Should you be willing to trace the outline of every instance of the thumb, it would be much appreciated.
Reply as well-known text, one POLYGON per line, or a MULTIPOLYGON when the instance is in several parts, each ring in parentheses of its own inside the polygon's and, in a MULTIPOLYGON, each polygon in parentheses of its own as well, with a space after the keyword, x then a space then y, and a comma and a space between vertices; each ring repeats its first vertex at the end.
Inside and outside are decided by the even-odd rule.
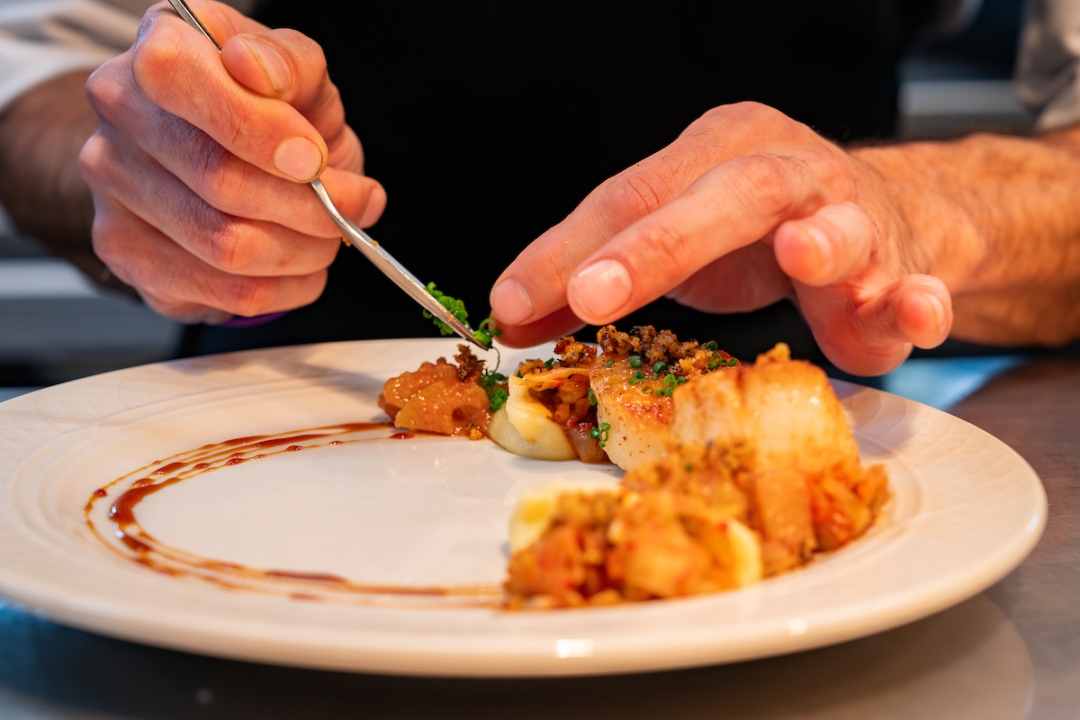
POLYGON ((362 167, 362 151, 354 134, 346 124, 344 110, 338 90, 329 78, 323 50, 317 42, 297 31, 285 29, 234 35, 222 46, 222 61, 228 73, 240 84, 261 96, 283 101, 297 110, 323 138, 328 148, 332 167, 362 167))

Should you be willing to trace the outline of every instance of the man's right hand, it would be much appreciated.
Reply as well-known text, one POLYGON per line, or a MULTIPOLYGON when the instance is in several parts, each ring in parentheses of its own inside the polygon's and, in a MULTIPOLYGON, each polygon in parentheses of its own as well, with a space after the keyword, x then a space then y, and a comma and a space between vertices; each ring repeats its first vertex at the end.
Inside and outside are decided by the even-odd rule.
POLYGON ((364 228, 375 222, 385 207, 386 195, 379 183, 362 175, 363 153, 356 135, 346 123, 337 89, 329 80, 322 51, 314 41, 292 30, 271 30, 214 1, 191 0, 192 8, 222 46, 222 53, 163 2, 146 12, 136 45, 95 72, 87 82, 87 94, 102 123, 80 153, 82 172, 95 197, 94 250, 118 278, 135 287, 155 311, 183 322, 222 322, 232 315, 251 316, 301 307, 317 299, 326 283, 326 270, 341 245, 340 234, 307 183, 319 176, 340 210, 364 228))

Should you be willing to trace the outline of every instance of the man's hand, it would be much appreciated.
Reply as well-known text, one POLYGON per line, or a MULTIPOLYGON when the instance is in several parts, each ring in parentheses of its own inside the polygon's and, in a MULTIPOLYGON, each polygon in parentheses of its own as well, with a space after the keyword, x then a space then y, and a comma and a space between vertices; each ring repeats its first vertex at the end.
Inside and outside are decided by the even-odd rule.
POLYGON ((232 315, 250 316, 300 307, 318 298, 325 284, 327 268, 341 245, 340 234, 307 183, 319 176, 343 213, 364 227, 376 222, 387 201, 380 184, 362 175, 363 155, 359 140, 346 123, 337 90, 329 80, 322 51, 314 41, 292 30, 270 30, 224 6, 207 0, 192 0, 192 7, 223 48, 221 53, 163 2, 147 11, 135 47, 94 72, 86 89, 102 124, 81 153, 82 172, 94 195, 95 215, 93 234, 95 251, 118 277, 138 289, 148 304, 160 313, 187 322, 220 322, 232 315))
POLYGON ((664 295, 692 307, 710 312, 739 312, 763 307, 786 297, 795 300, 826 356, 841 369, 858 374, 880 374, 897 366, 915 346, 926 348, 940 344, 948 335, 953 319, 950 294, 930 259, 939 255, 928 238, 915 237, 893 187, 874 167, 821 138, 810 129, 765 106, 745 103, 714 109, 690 126, 673 144, 601 185, 564 221, 533 242, 498 279, 490 296, 493 312, 508 344, 525 346, 575 329, 583 323, 606 324, 664 295))

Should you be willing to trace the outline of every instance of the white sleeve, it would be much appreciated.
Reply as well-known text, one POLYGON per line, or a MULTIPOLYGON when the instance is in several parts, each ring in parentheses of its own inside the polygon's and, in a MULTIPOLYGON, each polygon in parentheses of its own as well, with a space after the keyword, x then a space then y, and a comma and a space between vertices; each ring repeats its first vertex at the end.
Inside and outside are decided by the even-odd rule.
MULTIPOLYGON (((28 89, 55 76, 79 69, 92 69, 129 48, 136 39, 142 16, 156 0, 0 0, 0 110, 28 89)), ((245 15, 252 10, 258 0, 224 0, 245 15)))
POLYGON ((1036 127, 1037 131, 1048 131, 1080 122, 1080 0, 1030 0, 1025 26, 1021 38, 1016 72, 1017 90, 1020 99, 1038 113, 1036 127))
POLYGON ((135 41, 143 11, 152 4, 151 0, 0 0, 0 110, 29 88, 52 77, 79 69, 92 69, 128 48, 135 41))

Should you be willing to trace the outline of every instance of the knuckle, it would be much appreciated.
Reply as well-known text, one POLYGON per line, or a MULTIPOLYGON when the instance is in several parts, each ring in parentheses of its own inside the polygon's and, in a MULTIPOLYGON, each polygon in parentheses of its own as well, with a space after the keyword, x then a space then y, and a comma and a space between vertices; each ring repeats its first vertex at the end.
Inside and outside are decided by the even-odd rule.
POLYGON ((250 317, 265 313, 271 308, 271 304, 276 296, 275 284, 280 281, 272 278, 261 278, 246 276, 237 276, 230 282, 223 298, 222 308, 240 316, 250 317))
POLYGON ((813 158, 814 172, 823 186, 830 188, 835 196, 845 198, 852 198, 856 196, 856 180, 851 168, 842 152, 837 150, 830 146, 826 146, 820 152, 815 154, 813 158))
POLYGON ((250 119, 236 113, 225 113, 219 119, 216 131, 220 136, 222 145, 233 148, 243 147, 251 143, 253 139, 259 139, 258 119, 250 119))
POLYGON ((298 31, 291 29, 281 29, 272 31, 281 37, 287 47, 292 48, 298 64, 309 72, 316 76, 326 76, 327 65, 323 49, 318 42, 298 31))
POLYGON ((107 218, 100 219, 96 218, 92 227, 91 242, 93 251, 115 276, 127 284, 140 289, 146 286, 145 274, 131 256, 130 252, 125 252, 127 236, 117 225, 107 218))
POLYGON ((138 115, 139 91, 131 83, 131 69, 127 63, 130 53, 125 54, 106 62, 91 74, 84 85, 84 93, 91 108, 102 121, 119 128, 127 127, 132 124, 132 118, 138 115))
POLYGON ((178 320, 183 321, 190 312, 193 304, 161 297, 147 290, 141 290, 140 293, 145 303, 155 312, 165 317, 178 320))
POLYGON ((179 46, 179 37, 174 33, 164 33, 154 32, 152 28, 143 33, 132 49, 131 62, 132 76, 137 87, 145 96, 158 105, 167 105, 175 89, 182 85, 174 82, 176 74, 185 63, 184 58, 180 57, 183 53, 179 46))
POLYGON ((242 206, 247 184, 245 169, 237 158, 204 133, 198 132, 194 144, 196 149, 188 156, 189 172, 196 189, 196 193, 214 207, 226 212, 235 212, 242 206))
POLYGON ((82 175, 93 190, 106 177, 106 168, 108 164, 110 153, 107 140, 99 133, 95 133, 86 142, 81 149, 78 157, 79 167, 82 175))
POLYGON ((746 157, 742 171, 742 178, 746 185, 746 194, 752 197, 744 198, 749 205, 759 207, 764 206, 769 213, 784 218, 792 213, 795 195, 792 163, 777 156, 764 155, 746 157))
POLYGON ((768 105, 753 101, 743 101, 714 108, 703 115, 702 119, 707 119, 713 122, 733 123, 751 125, 774 122, 778 118, 786 117, 781 113, 768 105))
POLYGON ((121 83, 115 81, 113 68, 119 60, 113 59, 105 63, 89 76, 85 85, 85 93, 92 107, 99 116, 109 115, 109 109, 119 105, 122 95, 121 83))
POLYGON ((647 216, 658 210, 666 204, 674 194, 666 178, 658 173, 638 168, 634 168, 613 178, 609 187, 606 200, 608 204, 619 210, 621 214, 626 214, 638 218, 647 216))
POLYGON ((119 236, 107 213, 97 213, 93 222, 91 235, 92 247, 96 255, 112 269, 112 264, 122 257, 118 241, 119 236))
POLYGON ((786 125, 793 122, 786 115, 773 107, 759 102, 745 101, 736 104, 733 108, 741 120, 751 125, 762 125, 773 127, 779 124, 786 125))
POLYGON ((207 240, 207 251, 208 261, 211 265, 227 272, 240 272, 248 269, 257 257, 257 241, 250 227, 243 223, 227 216, 215 213, 216 217, 212 224, 207 240))
POLYGON ((691 260, 694 248, 690 238, 679 228, 669 223, 651 223, 643 229, 637 241, 641 247, 649 249, 651 256, 649 266, 656 268, 682 268, 691 260))

